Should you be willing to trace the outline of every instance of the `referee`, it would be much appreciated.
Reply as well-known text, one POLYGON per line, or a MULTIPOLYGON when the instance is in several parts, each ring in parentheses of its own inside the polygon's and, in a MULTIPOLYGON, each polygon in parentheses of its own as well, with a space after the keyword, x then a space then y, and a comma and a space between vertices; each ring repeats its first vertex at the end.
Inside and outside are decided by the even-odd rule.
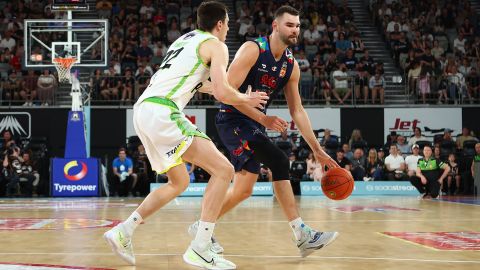
POLYGON ((416 171, 416 176, 410 177, 410 181, 417 189, 423 195, 423 199, 437 198, 439 194, 440 190, 441 184, 450 171, 449 166, 438 159, 432 157, 432 149, 430 145, 425 145, 423 151, 424 157, 419 159, 416 171))

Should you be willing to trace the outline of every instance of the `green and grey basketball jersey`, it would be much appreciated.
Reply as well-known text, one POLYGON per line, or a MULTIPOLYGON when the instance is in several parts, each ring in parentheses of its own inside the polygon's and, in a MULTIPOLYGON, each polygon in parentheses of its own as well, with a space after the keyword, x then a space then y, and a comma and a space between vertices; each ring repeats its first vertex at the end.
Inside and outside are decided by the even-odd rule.
POLYGON ((201 83, 207 80, 210 74, 209 67, 202 61, 198 50, 200 45, 204 42, 210 39, 217 39, 212 34, 198 30, 194 30, 178 38, 169 48, 161 64, 159 69, 151 78, 149 85, 136 103, 139 104, 148 97, 157 97, 169 99, 175 102, 179 109, 182 110, 202 85, 201 83))

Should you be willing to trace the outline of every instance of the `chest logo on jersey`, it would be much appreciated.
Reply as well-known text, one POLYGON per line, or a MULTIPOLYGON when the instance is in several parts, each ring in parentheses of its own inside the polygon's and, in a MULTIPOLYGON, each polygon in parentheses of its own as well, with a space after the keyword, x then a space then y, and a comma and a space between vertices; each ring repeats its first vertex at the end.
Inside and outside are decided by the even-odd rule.
POLYGON ((284 78, 286 74, 287 70, 287 64, 288 66, 287 62, 283 62, 282 67, 280 71, 279 76, 280 78, 284 78))
POLYGON ((259 68, 256 70, 266 73, 268 73, 267 66, 266 64, 261 64, 261 68, 259 68))
POLYGON ((276 88, 277 84, 277 82, 276 78, 267 74, 265 74, 261 77, 260 82, 262 85, 272 89, 276 88))

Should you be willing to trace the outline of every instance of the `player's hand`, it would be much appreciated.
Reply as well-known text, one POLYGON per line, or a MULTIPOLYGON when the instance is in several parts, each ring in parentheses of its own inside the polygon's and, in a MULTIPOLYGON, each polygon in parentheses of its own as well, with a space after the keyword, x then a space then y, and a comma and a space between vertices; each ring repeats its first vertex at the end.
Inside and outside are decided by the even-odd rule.
POLYGON ((323 174, 324 172, 325 174, 325 167, 327 167, 329 169, 340 167, 336 161, 332 159, 329 155, 324 152, 322 153, 314 153, 315 159, 315 160, 321 164, 320 170, 321 168, 323 174))
POLYGON ((264 115, 266 116, 262 119, 262 123, 261 124, 268 129, 277 131, 278 132, 282 132, 286 130, 288 126, 288 122, 277 116, 272 116, 264 115))
POLYGON ((249 85, 245 94, 246 94, 247 100, 247 104, 251 106, 256 108, 263 109, 269 98, 269 97, 266 92, 258 91, 252 91, 252 89, 250 85, 249 85))

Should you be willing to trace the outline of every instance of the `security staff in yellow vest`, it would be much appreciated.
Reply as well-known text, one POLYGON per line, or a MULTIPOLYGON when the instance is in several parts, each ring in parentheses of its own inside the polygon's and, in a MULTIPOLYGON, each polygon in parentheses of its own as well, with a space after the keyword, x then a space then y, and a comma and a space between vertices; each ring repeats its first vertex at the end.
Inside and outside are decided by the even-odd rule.
POLYGON ((438 159, 432 157, 432 149, 430 145, 425 145, 423 151, 424 157, 419 159, 418 163, 417 168, 416 176, 411 176, 410 181, 414 187, 415 186, 420 193, 423 194, 423 199, 427 199, 434 198, 438 197, 440 190, 441 184, 446 176, 448 175, 449 170, 449 166, 438 159))

